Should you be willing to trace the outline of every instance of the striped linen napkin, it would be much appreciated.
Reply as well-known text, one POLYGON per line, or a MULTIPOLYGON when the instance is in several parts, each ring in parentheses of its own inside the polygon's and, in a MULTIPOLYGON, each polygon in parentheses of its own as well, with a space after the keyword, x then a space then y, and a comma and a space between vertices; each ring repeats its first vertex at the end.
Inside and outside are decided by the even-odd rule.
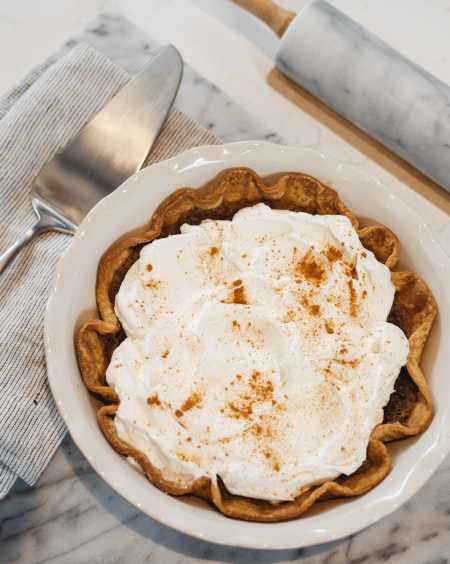
MULTIPOLYGON (((57 411, 47 382, 43 343, 43 324, 45 304, 56 262, 70 242, 70 236, 48 232, 25 249, 0 277, 0 499, 4 498, 18 477, 22 478, 28 485, 33 485, 44 470, 65 434, 64 424, 57 411)), ((76 134, 89 119, 98 112, 129 79, 129 75, 87 44, 79 44, 67 53, 44 63, 30 73, 0 101, 0 249, 5 249, 34 222, 30 201, 30 183, 45 163, 76 134)), ((176 110, 171 114, 150 155, 147 164, 164 159, 196 145, 218 143, 218 138, 176 110)))

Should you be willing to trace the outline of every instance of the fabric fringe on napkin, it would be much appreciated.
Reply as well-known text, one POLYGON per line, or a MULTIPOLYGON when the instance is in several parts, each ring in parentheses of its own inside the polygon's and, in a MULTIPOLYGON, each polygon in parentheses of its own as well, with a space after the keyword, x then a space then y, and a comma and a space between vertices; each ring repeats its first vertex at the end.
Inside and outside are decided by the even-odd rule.
MULTIPOLYGON (((51 232, 41 236, 24 250, 1 276, 0 287, 0 499, 6 495, 19 476, 30 486, 36 482, 59 445, 65 433, 64 424, 55 406, 47 381, 43 342, 43 328, 45 305, 56 262, 70 242, 70 236, 51 232)), ((82 128, 131 77, 101 54, 85 44, 80 44, 58 59, 53 58, 32 71, 10 92, 0 100, 0 220, 1 227, 0 249, 5 249, 35 221, 30 200, 30 185, 40 168, 82 128)), ((219 143, 217 138, 181 113, 174 110, 147 160, 148 164, 167 158, 194 146, 219 143)))

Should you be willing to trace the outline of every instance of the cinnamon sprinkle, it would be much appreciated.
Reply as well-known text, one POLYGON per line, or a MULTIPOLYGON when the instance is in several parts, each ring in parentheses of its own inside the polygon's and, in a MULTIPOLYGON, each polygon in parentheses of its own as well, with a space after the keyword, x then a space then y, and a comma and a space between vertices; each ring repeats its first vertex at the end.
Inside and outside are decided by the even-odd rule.
MULTIPOLYGON (((248 389, 243 392, 236 400, 228 402, 226 406, 229 412, 229 416, 235 419, 243 419, 250 420, 254 412, 254 407, 261 403, 269 401, 274 401, 273 395, 274 391, 274 386, 271 380, 264 378, 261 372, 254 370, 248 382, 248 389)), ((258 423, 251 427, 251 432, 258 434, 262 433, 261 425, 258 423)), ((238 373, 235 378, 240 381, 243 377, 238 373)))
POLYGON ((350 314, 352 317, 356 317, 358 313, 358 309, 357 298, 355 289, 353 285, 352 279, 351 279, 347 281, 347 284, 349 292, 349 302, 350 314))
POLYGON ((283 323, 287 323, 291 322, 295 320, 295 311, 292 309, 288 309, 285 315, 283 316, 282 321, 283 323))
POLYGON ((232 286, 231 296, 224 300, 221 300, 221 303, 245 305, 248 305, 248 301, 242 281, 242 280, 238 279, 238 280, 233 281, 232 286))
POLYGON ((238 405, 233 402, 228 402, 228 407, 232 413, 232 417, 238 419, 248 419, 252 415, 253 411, 251 404, 244 404, 238 405))
POLYGON ((181 406, 182 413, 188 411, 201 404, 202 398, 203 400, 202 394, 196 391, 195 391, 190 394, 190 395, 183 403, 181 406))
POLYGON ((346 359, 333 359, 335 363, 339 364, 343 366, 349 366, 352 368, 356 368, 360 363, 360 359, 344 360, 346 359))
POLYGON ((241 281, 241 285, 236 287, 236 283, 234 283, 235 289, 234 287, 233 294, 233 303, 235 304, 239 304, 244 305, 248 304, 246 296, 244 287, 241 281))
POLYGON ((307 310, 310 314, 311 315, 315 317, 319 316, 321 312, 320 307, 319 305, 315 304, 311 304, 305 296, 304 295, 301 299, 301 303, 307 310))
POLYGON ((149 288, 155 289, 158 288, 161 284, 161 282, 157 280, 149 280, 146 285, 149 288))
POLYGON ((358 271, 357 273, 356 265, 357 257, 354 257, 354 258, 351 264, 346 263, 347 265, 346 272, 347 276, 351 277, 353 279, 358 280, 358 271))
POLYGON ((320 314, 320 306, 316 304, 315 304, 310 307, 310 313, 314 316, 319 316, 320 314))
POLYGON ((333 246, 328 246, 324 253, 330 263, 333 263, 343 258, 343 253, 337 248, 333 246))
POLYGON ((238 321, 237 320, 233 320, 232 323, 233 330, 238 331, 240 330, 240 325, 238 321))
POLYGON ((161 404, 161 402, 157 394, 153 394, 147 398, 147 404, 150 406, 160 406, 161 404))
POLYGON ((272 381, 268 380, 262 380, 260 379, 262 375, 259 371, 253 371, 250 383, 250 387, 253 391, 258 401, 265 401, 270 400, 272 396, 274 391, 274 387, 272 381))
POLYGON ((300 261, 298 261, 295 267, 295 274, 297 278, 302 278, 316 286, 320 286, 320 285, 325 279, 325 270, 321 264, 317 260, 313 253, 312 247, 310 248, 300 261))

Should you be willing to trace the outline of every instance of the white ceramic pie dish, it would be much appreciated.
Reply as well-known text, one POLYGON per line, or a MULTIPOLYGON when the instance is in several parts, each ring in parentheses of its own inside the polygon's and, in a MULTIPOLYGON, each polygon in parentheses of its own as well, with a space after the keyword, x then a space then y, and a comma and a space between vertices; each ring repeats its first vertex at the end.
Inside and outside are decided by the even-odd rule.
POLYGON ((448 373, 450 351, 446 343, 450 342, 449 296, 450 261, 420 217, 379 182, 316 151, 257 142, 246 142, 217 146, 199 147, 139 172, 96 206, 82 223, 72 243, 58 264, 47 307, 45 323, 45 344, 49 381, 58 407, 75 442, 99 475, 122 497, 158 521, 198 538, 228 545, 264 549, 276 549, 300 547, 331 541, 355 533, 395 510, 418 490, 430 477, 450 450, 450 379, 448 373), (422 436, 390 445, 394 456, 394 469, 384 481, 366 495, 346 501, 319 503, 312 513, 293 521, 269 524, 250 523, 228 519, 198 499, 170 497, 151 485, 144 476, 111 448, 98 427, 95 416, 95 403, 81 381, 73 345, 75 328, 95 312, 95 283, 97 264, 105 249, 123 233, 148 221, 156 207, 166 195, 181 186, 200 186, 220 171, 233 166, 249 166, 262 175, 280 171, 302 171, 313 175, 336 188, 343 201, 361 218, 377 220, 391 228, 399 237, 402 245, 401 268, 414 270, 423 276, 435 295, 441 314, 435 325, 423 359, 423 368, 429 379, 436 405, 436 414, 430 427, 422 436))

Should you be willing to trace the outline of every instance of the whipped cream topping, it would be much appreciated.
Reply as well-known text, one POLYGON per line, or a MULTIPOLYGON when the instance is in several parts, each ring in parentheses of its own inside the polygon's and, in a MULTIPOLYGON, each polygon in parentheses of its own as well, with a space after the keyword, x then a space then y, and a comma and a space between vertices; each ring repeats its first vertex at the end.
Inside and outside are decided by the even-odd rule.
POLYGON ((168 479, 187 481, 203 476, 220 477, 231 493, 267 500, 293 500, 304 487, 353 472, 364 462, 370 433, 381 420, 396 379, 408 353, 408 341, 399 328, 386 322, 395 294, 389 270, 364 248, 346 216, 321 216, 271 209, 262 203, 239 211, 231 221, 205 221, 197 226, 183 225, 180 234, 153 241, 142 249, 139 260, 128 271, 116 299, 116 312, 128 336, 114 352, 107 374, 107 381, 119 394, 120 404, 115 419, 116 431, 123 440, 143 451, 168 479))

